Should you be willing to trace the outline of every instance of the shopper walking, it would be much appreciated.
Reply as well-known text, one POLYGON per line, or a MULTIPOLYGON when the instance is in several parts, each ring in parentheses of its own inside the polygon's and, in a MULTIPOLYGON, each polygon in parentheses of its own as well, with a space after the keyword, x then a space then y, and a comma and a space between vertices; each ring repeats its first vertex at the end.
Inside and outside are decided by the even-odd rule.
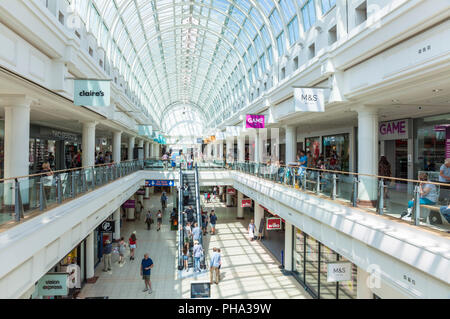
POLYGON ((208 216, 206 211, 202 211, 202 227, 203 235, 206 235, 207 233, 208 216))
POLYGON ((162 210, 166 210, 165 209, 167 206, 167 197, 165 192, 163 192, 160 199, 161 203, 162 210))
POLYGON ((134 260, 135 248, 136 250, 137 244, 137 239, 134 231, 129 238, 130 256, 130 260, 134 260))
POLYGON ((184 268, 188 273, 189 269, 188 263, 189 255, 189 245, 185 243, 183 249, 183 256, 184 268))
POLYGON ((124 257, 126 252, 126 244, 124 240, 124 237, 121 237, 119 244, 119 265, 123 264, 125 261, 124 257))
POLYGON ((254 223, 254 221, 255 220, 251 219, 250 224, 248 226, 248 236, 251 242, 252 241, 254 240, 256 227, 254 223))
POLYGON ((103 252, 104 267, 103 271, 106 272, 111 270, 111 262, 112 246, 111 242, 108 240, 106 240, 103 252))
MULTIPOLYGON (((386 157, 381 155, 378 168, 378 175, 380 176, 391 177, 391 166, 386 157)), ((389 196, 387 193, 387 187, 384 187, 384 194, 385 198, 389 198, 389 196)), ((384 179, 383 180, 385 185, 388 180, 384 179)))
POLYGON ((151 229, 152 217, 150 210, 149 210, 146 215, 145 222, 147 226, 147 230, 150 230, 151 229))
POLYGON ((200 260, 203 256, 204 255, 202 246, 198 241, 194 241, 193 251, 194 263, 194 272, 201 272, 200 265, 200 260))
POLYGON ((218 284, 220 279, 219 267, 221 262, 220 259, 220 255, 217 250, 214 246, 210 261, 210 284, 213 284, 214 280, 214 273, 215 275, 215 283, 218 284))
POLYGON ((194 227, 192 231, 193 239, 195 241, 199 241, 200 239, 201 230, 200 227, 199 227, 197 222, 195 222, 194 225, 194 227))
POLYGON ((141 264, 141 268, 140 272, 143 279, 145 283, 145 289, 142 291, 144 292, 148 291, 150 295, 153 292, 151 286, 150 275, 151 277, 151 269, 153 268, 154 264, 151 258, 150 259, 148 253, 146 253, 143 258, 141 264))
POLYGON ((216 217, 215 212, 213 209, 210 214, 209 221, 210 219, 211 227, 211 234, 214 235, 215 235, 215 230, 217 219, 217 215, 216 217))
POLYGON ((161 228, 162 220, 162 212, 159 210, 158 209, 157 216, 157 230, 158 232, 161 228))

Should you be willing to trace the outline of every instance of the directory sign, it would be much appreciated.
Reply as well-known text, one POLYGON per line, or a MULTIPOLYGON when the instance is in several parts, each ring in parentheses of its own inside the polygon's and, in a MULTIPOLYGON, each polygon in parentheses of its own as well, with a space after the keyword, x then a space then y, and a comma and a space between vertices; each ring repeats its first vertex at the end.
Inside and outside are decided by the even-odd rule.
POLYGON ((274 230, 281 229, 281 218, 271 217, 266 219, 266 229, 269 230, 274 230))
POLYGON ((192 284, 191 282, 191 298, 210 298, 211 296, 211 291, 210 282, 200 282, 202 283, 197 282, 193 282, 192 284))
POLYGON ((348 281, 352 279, 352 263, 348 262, 342 262, 340 263, 328 263, 327 266, 327 282, 331 282, 348 281))
POLYGON ((37 286, 39 296, 68 296, 68 289, 67 285, 68 273, 47 273, 40 279, 38 283, 38 288, 37 286))
POLYGON ((257 115, 247 114, 246 117, 246 128, 264 128, 265 126, 265 116, 263 115, 257 115))
POLYGON ((110 80, 74 80, 74 105, 85 106, 110 106, 110 80))
POLYGON ((145 183, 145 187, 163 186, 174 186, 174 180, 146 180, 145 183))
POLYGON ((308 112, 325 112, 325 104, 324 89, 316 88, 294 88, 294 95, 295 111, 308 112))

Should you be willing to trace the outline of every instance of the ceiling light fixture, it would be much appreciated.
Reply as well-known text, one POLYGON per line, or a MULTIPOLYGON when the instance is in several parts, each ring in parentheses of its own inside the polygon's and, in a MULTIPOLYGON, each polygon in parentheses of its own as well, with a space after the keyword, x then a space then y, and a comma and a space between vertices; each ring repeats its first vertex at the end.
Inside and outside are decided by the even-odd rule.
POLYGON ((437 93, 443 90, 441 89, 433 89, 434 94, 435 93, 437 93))

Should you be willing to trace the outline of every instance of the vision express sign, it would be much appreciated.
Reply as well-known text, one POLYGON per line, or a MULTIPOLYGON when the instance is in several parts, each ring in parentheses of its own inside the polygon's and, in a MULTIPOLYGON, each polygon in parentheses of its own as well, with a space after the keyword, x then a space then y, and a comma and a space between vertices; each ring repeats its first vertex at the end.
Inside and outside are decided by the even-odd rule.
POLYGON ((74 105, 85 106, 110 106, 110 80, 74 80, 74 105))

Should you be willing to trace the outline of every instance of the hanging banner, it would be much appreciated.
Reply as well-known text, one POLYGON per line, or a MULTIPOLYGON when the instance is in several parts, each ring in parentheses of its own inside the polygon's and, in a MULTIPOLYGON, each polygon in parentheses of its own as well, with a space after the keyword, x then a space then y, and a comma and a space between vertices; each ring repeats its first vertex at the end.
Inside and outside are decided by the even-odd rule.
POLYGON ((352 278, 352 263, 350 262, 343 262, 339 263, 328 263, 327 266, 327 282, 329 282, 350 281, 352 278))
POLYGON ((174 186, 174 180, 145 180, 145 187, 163 186, 170 186, 168 187, 174 186))
POLYGON ((139 125, 138 128, 138 134, 141 136, 152 137, 152 126, 150 125, 139 125))
POLYGON ((98 231, 103 232, 115 232, 115 222, 113 221, 105 220, 99 225, 98 230, 98 231))
POLYGON ((266 229, 269 230, 274 230, 281 229, 281 218, 271 217, 266 219, 266 229))
POLYGON ((37 290, 38 288, 38 296, 68 296, 68 289, 67 285, 68 273, 47 273, 39 280, 37 290))
POLYGON ((324 104, 325 104, 324 89, 314 88, 294 88, 294 99, 295 111, 308 112, 324 112, 325 108, 324 104))
POLYGON ((110 85, 111 85, 109 80, 74 80, 74 105, 83 106, 101 106, 105 107, 110 105, 110 85))
POLYGON ((242 199, 241 207, 252 207, 252 200, 250 199, 242 199))
POLYGON ((255 115, 247 114, 246 117, 246 128, 257 128, 257 129, 266 127, 265 126, 265 116, 263 115, 255 115))

